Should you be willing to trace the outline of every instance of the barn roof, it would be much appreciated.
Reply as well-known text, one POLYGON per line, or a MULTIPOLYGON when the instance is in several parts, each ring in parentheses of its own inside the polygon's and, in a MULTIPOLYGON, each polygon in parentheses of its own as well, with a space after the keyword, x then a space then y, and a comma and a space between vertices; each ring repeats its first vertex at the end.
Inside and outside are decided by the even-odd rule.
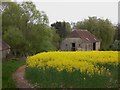
POLYGON ((88 42, 98 42, 99 40, 92 34, 88 31, 86 30, 75 30, 71 32, 67 37, 68 38, 80 38, 85 41, 88 42))
POLYGON ((5 42, 1 40, 0 41, 0 51, 3 50, 11 49, 10 48, 10 46, 5 42))

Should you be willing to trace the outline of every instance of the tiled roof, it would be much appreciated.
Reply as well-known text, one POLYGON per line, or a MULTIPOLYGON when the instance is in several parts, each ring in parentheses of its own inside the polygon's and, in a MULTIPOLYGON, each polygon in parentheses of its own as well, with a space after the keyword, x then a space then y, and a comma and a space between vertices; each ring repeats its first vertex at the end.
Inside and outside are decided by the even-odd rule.
POLYGON ((11 49, 10 48, 10 46, 6 43, 4 41, 0 40, 0 51, 3 50, 11 49))
POLYGON ((67 37, 68 38, 80 38, 85 41, 88 42, 95 42, 99 41, 95 36, 88 31, 86 30, 75 30, 71 32, 67 37))

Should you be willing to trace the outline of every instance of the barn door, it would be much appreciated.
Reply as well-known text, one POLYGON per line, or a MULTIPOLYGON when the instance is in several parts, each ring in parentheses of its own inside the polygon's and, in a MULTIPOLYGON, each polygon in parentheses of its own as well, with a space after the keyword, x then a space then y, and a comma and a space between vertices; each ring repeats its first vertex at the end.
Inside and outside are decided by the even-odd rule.
POLYGON ((75 43, 72 43, 72 51, 75 51, 75 43))
POLYGON ((93 50, 96 50, 96 43, 93 43, 93 50))

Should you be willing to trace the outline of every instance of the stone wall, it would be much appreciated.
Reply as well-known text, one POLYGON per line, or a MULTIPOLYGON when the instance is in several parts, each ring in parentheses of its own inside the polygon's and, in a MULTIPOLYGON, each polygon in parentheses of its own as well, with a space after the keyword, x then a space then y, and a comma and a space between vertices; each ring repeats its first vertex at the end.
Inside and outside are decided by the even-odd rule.
POLYGON ((60 46, 62 51, 71 51, 72 47, 72 43, 75 43, 75 50, 85 51, 83 50, 88 51, 92 50, 92 43, 86 43, 80 38, 67 38, 63 40, 61 44, 61 46, 60 46))
POLYGON ((100 42, 96 42, 96 50, 99 50, 100 48, 100 42))
POLYGON ((6 58, 6 56, 10 53, 10 49, 6 49, 8 50, 3 50, 2 53, 2 58, 6 58))
MULTIPOLYGON (((81 51, 89 51, 93 50, 93 43, 88 43, 84 42, 81 38, 65 38, 62 42, 60 47, 62 51, 71 51, 72 49, 72 43, 75 43, 75 50, 79 50, 78 51, 80 50, 81 51)), ((96 42, 96 50, 99 50, 100 48, 100 42, 96 42)))

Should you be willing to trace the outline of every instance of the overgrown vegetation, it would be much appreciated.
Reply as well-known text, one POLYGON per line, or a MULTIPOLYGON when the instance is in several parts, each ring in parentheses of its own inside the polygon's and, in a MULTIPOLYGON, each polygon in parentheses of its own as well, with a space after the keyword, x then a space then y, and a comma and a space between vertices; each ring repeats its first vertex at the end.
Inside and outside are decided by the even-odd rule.
POLYGON ((12 75, 20 66, 25 65, 25 61, 21 61, 18 59, 19 60, 15 59, 11 59, 11 60, 6 61, 2 63, 2 87, 3 89, 8 88, 16 88, 15 82, 13 81, 12 76, 12 75))
POLYGON ((65 70, 64 70, 60 72, 55 69, 46 69, 46 70, 35 68, 27 68, 26 73, 26 79, 28 79, 30 83, 34 84, 36 87, 45 88, 118 88, 118 66, 109 65, 109 69, 106 65, 105 67, 110 70, 111 75, 110 76, 108 75, 101 75, 95 74, 91 76, 90 76, 85 73, 81 73, 80 71, 68 72, 65 70), (35 73, 34 74, 34 75, 31 74, 35 73))
MULTIPOLYGON (((36 68, 28 68, 26 71, 26 77, 30 82, 39 87, 44 88, 102 88, 115 87, 117 86, 115 82, 112 82, 111 82, 109 77, 107 76, 95 74, 91 76, 90 76, 85 73, 85 74, 80 72, 79 70, 77 71, 72 72, 68 72, 65 70, 64 70, 60 72, 56 70, 52 69, 48 69, 44 70, 36 68), (34 75, 31 74, 34 73, 34 75), (112 85, 110 84, 112 83, 112 85)), ((113 79, 115 78, 110 78, 113 79)))

